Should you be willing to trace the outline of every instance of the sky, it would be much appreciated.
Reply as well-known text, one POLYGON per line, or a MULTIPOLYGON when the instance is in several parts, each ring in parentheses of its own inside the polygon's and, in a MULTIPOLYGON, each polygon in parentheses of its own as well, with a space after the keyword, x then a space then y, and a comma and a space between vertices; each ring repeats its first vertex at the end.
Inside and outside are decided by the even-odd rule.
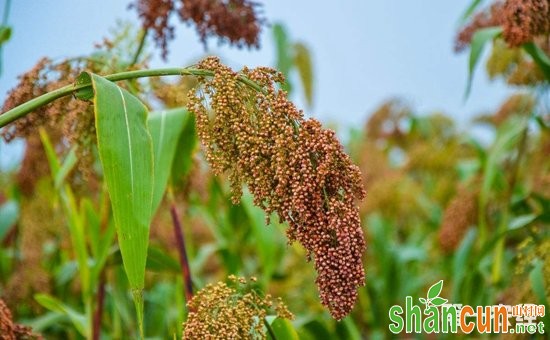
MULTIPOLYGON (((306 44, 312 52, 315 82, 313 108, 305 110, 306 114, 326 122, 335 122, 340 126, 362 126, 369 114, 387 99, 401 98, 419 113, 443 112, 453 117, 463 125, 477 114, 493 110, 512 92, 501 83, 489 81, 480 66, 476 72, 470 97, 464 102, 464 92, 467 74, 467 53, 457 54, 452 50, 460 16, 471 0, 344 0, 336 1, 316 0, 257 0, 263 4, 262 10, 269 23, 283 23, 292 39, 306 44)), ((129 0, 12 0, 9 23, 13 28, 12 38, 3 48, 3 69, 0 78, 0 98, 4 98, 8 90, 17 84, 17 76, 32 67, 41 56, 48 56, 58 60, 91 52, 94 44, 106 37, 119 19, 138 23, 135 10, 128 10, 129 0)), ((210 40, 209 49, 206 53, 193 28, 182 24, 174 17, 176 39, 169 44, 169 60, 164 64, 157 55, 151 66, 186 66, 207 53, 221 56, 224 61, 236 69, 242 66, 273 66, 276 57, 270 27, 263 28, 260 50, 237 49, 226 46, 219 47, 215 40, 210 40)), ((299 94, 295 98, 298 106, 305 108, 299 94)), ((4 0, 0 0, 2 12, 4 0)))

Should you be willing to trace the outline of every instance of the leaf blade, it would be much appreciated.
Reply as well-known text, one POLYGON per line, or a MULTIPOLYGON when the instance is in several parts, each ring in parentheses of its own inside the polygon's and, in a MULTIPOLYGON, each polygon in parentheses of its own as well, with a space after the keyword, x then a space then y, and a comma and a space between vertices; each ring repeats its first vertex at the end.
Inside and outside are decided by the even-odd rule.
POLYGON ((471 90, 473 78, 473 74, 476 66, 483 51, 485 44, 489 41, 499 36, 502 32, 502 28, 499 26, 495 27, 489 27, 478 30, 472 37, 470 53, 469 60, 467 85, 465 95, 465 99, 468 98, 471 90))
POLYGON ((172 167, 178 142, 186 121, 189 116, 189 112, 184 108, 177 108, 179 109, 166 110, 150 113, 148 119, 149 131, 151 135, 153 146, 154 172, 154 188, 152 208, 152 214, 156 211, 161 201, 167 185, 172 167))
POLYGON ((85 73, 91 80, 94 93, 93 101, 99 154, 109 194, 124 267, 130 286, 136 307, 141 334, 143 334, 143 292, 149 233, 151 219, 154 187, 154 171, 152 141, 147 124, 147 109, 136 97, 113 83, 95 74, 85 73))

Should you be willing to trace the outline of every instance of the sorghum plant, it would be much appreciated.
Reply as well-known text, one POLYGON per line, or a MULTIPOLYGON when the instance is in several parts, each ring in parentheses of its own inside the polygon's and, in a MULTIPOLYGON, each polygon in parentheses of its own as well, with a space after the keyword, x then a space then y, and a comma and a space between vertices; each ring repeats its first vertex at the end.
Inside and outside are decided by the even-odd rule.
MULTIPOLYGON (((246 184, 254 197, 254 203, 265 210, 267 221, 275 212, 281 221, 290 224, 287 233, 290 242, 297 240, 306 248, 308 259, 314 259, 321 301, 338 321, 350 312, 357 298, 357 289, 365 283, 362 256, 365 246, 356 200, 365 195, 359 170, 344 152, 333 131, 323 129, 318 121, 305 118, 279 87, 284 81, 283 76, 273 69, 261 68, 236 72, 225 66, 216 58, 206 58, 194 68, 128 71, 103 77, 90 73, 82 73, 75 83, 43 94, 24 103, 10 104, 11 109, 0 115, 0 126, 35 115, 47 121, 47 111, 39 111, 55 99, 72 94, 83 100, 92 99, 97 146, 110 198, 122 256, 136 305, 139 321, 143 316, 142 292, 148 239, 148 227, 166 188, 168 172, 159 166, 164 156, 160 147, 169 148, 162 132, 157 134, 155 117, 161 117, 160 124, 172 119, 171 124, 178 121, 176 112, 169 118, 156 115, 148 116, 145 107, 129 92, 109 81, 161 75, 195 75, 199 86, 191 90, 188 108, 196 116, 198 136, 205 148, 207 159, 216 174, 227 173, 231 184, 233 202, 237 203, 242 192, 242 185, 246 184), (152 171, 154 176, 144 177, 152 171)), ((186 280, 189 293, 191 281, 186 280)), ((12 93, 19 93, 25 89, 16 90, 12 93)), ((20 98, 30 98, 32 94, 20 98)))

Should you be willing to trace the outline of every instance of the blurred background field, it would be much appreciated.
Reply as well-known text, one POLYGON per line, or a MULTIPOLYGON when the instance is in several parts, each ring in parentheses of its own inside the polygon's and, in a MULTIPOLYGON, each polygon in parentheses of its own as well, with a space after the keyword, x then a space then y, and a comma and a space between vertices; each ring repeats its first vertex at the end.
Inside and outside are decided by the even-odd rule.
MULTIPOLYGON (((350 2, 330 23, 331 6, 312 3, 266 2, 263 11, 270 24, 264 27, 259 51, 216 46, 214 38, 207 46, 213 48, 206 53, 191 30, 177 32, 178 38, 170 43, 168 62, 162 61, 153 43, 147 44, 140 64, 147 65, 190 64, 204 54, 218 54, 231 65, 272 65, 287 75, 290 95, 310 115, 321 119, 344 139, 347 151, 361 170, 368 197, 359 205, 368 247, 364 259, 367 279, 352 313, 341 322, 334 321, 320 303, 315 282, 316 274, 301 245, 286 243, 285 226, 275 219, 266 227, 264 212, 252 204, 252 196, 246 192, 240 204, 232 205, 227 179, 212 176, 195 135, 193 117, 187 117, 182 148, 174 161, 174 191, 170 193, 182 220, 195 289, 226 278, 229 274, 258 277, 258 288, 284 300, 296 317, 292 324, 301 339, 380 339, 396 337, 388 331, 390 306, 404 303, 406 296, 423 297, 433 283, 444 279, 442 296, 455 303, 478 305, 533 303, 547 305, 550 294, 550 109, 548 61, 535 59, 520 46, 510 46, 503 35, 484 41, 485 48, 472 73, 468 73, 469 48, 481 48, 465 38, 466 50, 457 55, 453 50, 456 37, 467 29, 477 31, 475 12, 489 11, 490 1, 474 1, 473 14, 460 20, 470 1, 448 3, 429 1, 429 10, 418 2, 350 2), (332 33, 315 32, 307 23, 320 22, 332 33), (382 27, 352 25, 369 17, 382 27), (474 78, 469 98, 463 99, 469 75, 474 78), (422 18, 448 18, 453 25, 422 18), (375 71, 382 60, 386 67, 375 71), (412 42, 409 34, 418 34, 412 42)), ((104 190, 96 154, 73 154, 68 142, 87 143, 81 135, 63 139, 64 127, 48 125, 41 135, 36 132, 9 144, 0 141, 0 296, 13 313, 13 319, 50 339, 79 339, 88 334, 86 321, 92 312, 83 297, 89 292, 103 301, 102 338, 126 339, 136 337, 137 327, 104 190), (89 282, 82 282, 77 243, 89 250, 89 282), (85 240, 75 241, 69 217, 73 212, 83 218, 85 240), (72 211, 63 205, 63 188, 66 183, 79 202, 72 211), (56 160, 63 167, 52 172, 56 160)), ((39 15, 38 7, 25 14, 22 2, 13 2, 9 21, 15 33, 3 48, 1 87, 2 94, 17 84, 14 76, 31 68, 44 53, 60 60, 85 54, 102 61, 77 60, 78 67, 91 67, 101 74, 123 70, 129 65, 140 38, 139 23, 125 1, 110 3, 126 21, 114 22, 99 12, 96 4, 85 4, 87 19, 101 24, 84 47, 74 47, 59 35, 53 43, 56 51, 40 45, 35 52, 23 37, 41 25, 55 28, 58 20, 74 6, 77 14, 80 4, 43 2, 53 15, 39 15)), ((148 338, 180 338, 186 313, 184 289, 170 214, 170 201, 164 200, 152 224, 147 267, 145 302, 145 329, 148 338)), ((195 85, 191 78, 135 82, 135 86, 149 92, 143 99, 156 110, 186 105, 185 93, 195 85)), ((549 32, 536 37, 535 44, 548 55, 550 50, 549 32)))

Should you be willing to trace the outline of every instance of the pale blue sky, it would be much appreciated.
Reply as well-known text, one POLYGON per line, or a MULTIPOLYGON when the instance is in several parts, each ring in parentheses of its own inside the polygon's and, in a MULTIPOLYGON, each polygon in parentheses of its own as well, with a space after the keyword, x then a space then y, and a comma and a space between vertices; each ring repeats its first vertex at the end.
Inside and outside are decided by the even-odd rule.
MULTIPOLYGON (((478 113, 494 109, 511 91, 498 82, 490 83, 481 69, 477 71, 470 99, 464 104, 463 96, 466 79, 467 54, 456 55, 453 51, 453 42, 459 16, 471 0, 442 1, 438 0, 343 0, 339 1, 287 0, 266 0, 262 9, 270 22, 283 22, 293 39, 304 41, 313 52, 315 83, 315 102, 312 110, 305 112, 326 122, 337 122, 343 126, 362 125, 370 112, 385 100, 394 97, 403 98, 420 112, 442 111, 464 122, 478 113)), ((3 50, 3 73, 0 78, 0 93, 2 97, 17 81, 17 75, 32 67, 41 56, 60 58, 81 55, 91 51, 94 42, 100 42, 119 19, 137 21, 135 11, 127 10, 128 0, 81 1, 67 0, 13 0, 9 22, 13 27, 12 38, 3 50)), ((210 53, 220 55, 234 67, 262 65, 273 65, 274 55, 271 33, 267 27, 262 34, 262 48, 258 50, 240 50, 224 46, 219 49, 215 40, 210 41, 210 53)), ((177 39, 171 42, 169 60, 165 65, 182 66, 203 55, 204 51, 194 30, 174 19, 177 39)), ((152 66, 164 66, 157 58, 152 66)), ((303 107, 301 100, 297 98, 298 105, 303 107)))

